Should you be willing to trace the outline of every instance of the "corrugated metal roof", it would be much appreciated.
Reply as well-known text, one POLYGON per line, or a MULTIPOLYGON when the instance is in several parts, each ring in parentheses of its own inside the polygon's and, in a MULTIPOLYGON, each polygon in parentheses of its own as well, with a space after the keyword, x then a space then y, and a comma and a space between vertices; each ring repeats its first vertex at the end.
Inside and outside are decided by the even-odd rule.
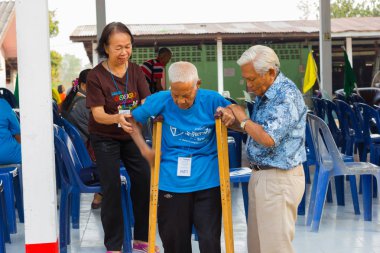
MULTIPOLYGON (((162 35, 189 35, 212 34, 249 34, 272 33, 318 33, 320 24, 318 20, 297 20, 295 21, 278 21, 256 22, 222 23, 208 23, 186 24, 135 24, 127 25, 131 30, 132 33, 137 36, 162 35)), ((366 32, 373 31, 380 32, 380 17, 360 17, 356 18, 351 18, 331 19, 331 27, 332 33, 357 32, 366 32)), ((86 25, 84 26, 78 26, 73 32, 70 37, 94 37, 96 34, 96 25, 86 25)))
POLYGON ((14 11, 15 7, 15 2, 13 1, 2 1, 4 2, 0 2, 0 41, 2 41, 3 35, 13 11, 14 11))

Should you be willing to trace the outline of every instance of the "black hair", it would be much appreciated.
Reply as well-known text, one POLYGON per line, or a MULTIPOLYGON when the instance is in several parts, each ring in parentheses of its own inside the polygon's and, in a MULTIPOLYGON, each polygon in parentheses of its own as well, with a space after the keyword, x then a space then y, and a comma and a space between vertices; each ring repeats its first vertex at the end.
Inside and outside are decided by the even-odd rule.
POLYGON ((61 110, 64 117, 67 118, 67 116, 70 110, 70 108, 75 97, 80 87, 81 83, 86 83, 87 81, 87 76, 89 72, 92 69, 85 69, 80 72, 79 77, 78 79, 73 81, 73 85, 66 97, 66 98, 62 103, 61 110), (78 82, 77 84, 76 86, 76 82, 78 82))
POLYGON ((169 48, 163 47, 164 48, 160 48, 158 52, 158 55, 162 55, 168 53, 171 55, 172 55, 172 52, 169 48))
POLYGON ((60 85, 58 85, 57 89, 59 93, 59 94, 63 93, 63 88, 64 88, 62 84, 60 85))
POLYGON ((128 34, 131 38, 132 45, 134 41, 133 35, 127 26, 120 22, 113 22, 106 25, 103 30, 96 49, 97 52, 100 57, 107 57, 108 59, 108 55, 105 50, 105 46, 109 44, 109 39, 112 33, 117 32, 124 33, 128 34))

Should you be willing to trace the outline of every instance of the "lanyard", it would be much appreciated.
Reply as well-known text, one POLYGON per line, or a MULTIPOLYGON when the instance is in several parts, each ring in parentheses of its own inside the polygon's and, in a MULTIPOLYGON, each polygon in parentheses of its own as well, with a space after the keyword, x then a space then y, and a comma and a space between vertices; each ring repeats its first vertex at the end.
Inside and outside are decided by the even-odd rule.
MULTIPOLYGON (((113 81, 115 87, 119 93, 121 93, 116 82, 114 78, 114 76, 108 64, 108 61, 106 61, 108 69, 111 75, 111 77, 113 81)), ((125 89, 125 93, 127 93, 128 89, 127 87, 128 83, 128 68, 126 68, 126 74, 125 89)))

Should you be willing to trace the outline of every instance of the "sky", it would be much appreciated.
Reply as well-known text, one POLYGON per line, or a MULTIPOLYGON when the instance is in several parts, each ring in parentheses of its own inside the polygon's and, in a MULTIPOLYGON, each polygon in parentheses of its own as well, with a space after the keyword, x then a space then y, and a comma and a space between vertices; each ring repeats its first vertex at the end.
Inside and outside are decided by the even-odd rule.
MULTIPOLYGON (((146 0, 106 0, 106 22, 120 21, 126 24, 172 24, 195 23, 236 22, 297 20, 302 16, 302 12, 297 8, 297 4, 300 0, 224 0, 192 0, 188 1, 174 0, 164 0, 160 1, 146 0), (161 3, 161 8, 157 3, 161 3)), ((76 27, 82 25, 96 25, 96 0, 48 0, 48 9, 56 12, 56 18, 59 22, 59 35, 50 40, 50 48, 62 54, 72 54, 82 60, 82 66, 90 63, 87 57, 82 43, 72 43, 69 39, 69 37, 76 27)))

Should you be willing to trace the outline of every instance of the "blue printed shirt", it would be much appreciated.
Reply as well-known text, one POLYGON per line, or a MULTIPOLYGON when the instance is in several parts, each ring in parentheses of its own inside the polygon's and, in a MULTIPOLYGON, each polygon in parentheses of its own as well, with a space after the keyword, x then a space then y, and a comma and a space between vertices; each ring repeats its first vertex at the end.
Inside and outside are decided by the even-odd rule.
POLYGON ((145 103, 132 111, 132 114, 136 121, 143 123, 151 116, 156 116, 161 115, 164 119, 162 128, 161 159, 159 182, 159 189, 170 192, 185 193, 208 189, 219 186, 220 185, 216 141, 214 115, 218 106, 225 107, 231 103, 214 91, 198 89, 194 103, 189 109, 184 110, 179 108, 174 102, 169 91, 162 91, 147 97, 145 103), (191 176, 177 176, 178 162, 180 157, 191 158, 191 176))
POLYGON ((269 166, 284 169, 290 169, 302 163, 306 160, 305 145, 305 132, 307 108, 305 104, 301 93, 293 82, 280 72, 273 84, 268 89, 262 97, 256 97, 254 108, 251 118, 254 122, 261 125, 266 133, 270 135, 276 144, 272 147, 265 147, 255 141, 249 137, 247 143, 247 153, 249 161, 258 165, 269 166))

